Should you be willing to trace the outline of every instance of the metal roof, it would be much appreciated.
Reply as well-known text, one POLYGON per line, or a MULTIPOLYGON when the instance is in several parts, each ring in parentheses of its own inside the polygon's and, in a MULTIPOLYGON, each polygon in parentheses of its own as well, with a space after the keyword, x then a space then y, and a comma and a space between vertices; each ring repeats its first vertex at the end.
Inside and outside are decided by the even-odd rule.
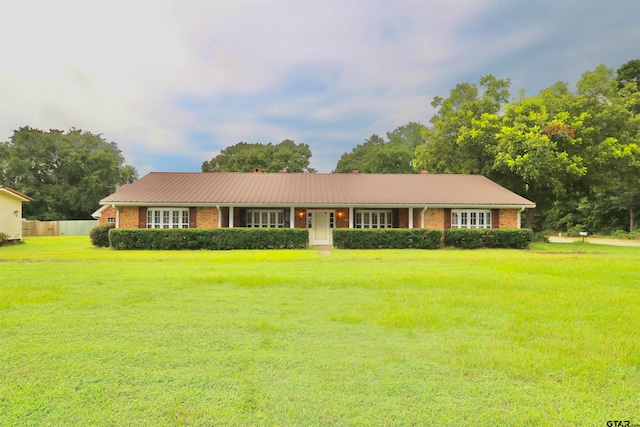
POLYGON ((347 206, 405 205, 409 206, 428 205, 449 205, 516 206, 535 207, 534 203, 512 192, 481 175, 429 174, 384 174, 342 173, 320 174, 208 172, 202 173, 168 172, 152 172, 135 182, 121 187, 117 192, 101 200, 100 204, 177 205, 216 205, 295 206, 347 206))

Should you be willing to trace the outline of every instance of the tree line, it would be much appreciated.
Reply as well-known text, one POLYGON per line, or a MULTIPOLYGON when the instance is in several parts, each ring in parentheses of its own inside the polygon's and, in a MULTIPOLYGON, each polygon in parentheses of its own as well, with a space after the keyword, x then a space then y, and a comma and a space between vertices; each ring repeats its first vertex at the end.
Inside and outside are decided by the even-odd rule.
MULTIPOLYGON (((460 83, 454 87, 446 98, 438 96, 433 99, 434 114, 426 125, 410 122, 382 136, 374 134, 341 156, 333 172, 396 173, 415 173, 425 170, 431 173, 480 174, 537 203, 537 210, 528 212, 527 225, 540 230, 608 232, 634 229, 640 206, 640 60, 631 60, 615 71, 603 65, 584 73, 573 91, 562 81, 529 97, 522 92, 514 97, 510 92, 510 81, 489 75, 481 77, 477 83, 460 83)), ((126 162, 116 143, 104 140, 101 135, 74 129, 67 132, 53 130, 46 132, 24 126, 15 132, 8 142, 0 143, 0 182, 34 197, 35 202, 24 205, 25 217, 43 219, 73 219, 88 218, 100 200, 122 185, 137 180, 137 171, 126 162)), ((279 143, 239 143, 225 148, 216 156, 202 164, 201 170, 250 172, 257 167, 267 172, 315 173, 310 166, 311 151, 308 145, 287 139, 279 143)))
MULTIPOLYGON (((385 137, 374 134, 340 157, 333 172, 396 173, 415 173, 425 170, 432 173, 480 174, 537 203, 537 209, 527 211, 527 226, 541 230, 611 232, 615 230, 633 230, 640 204, 640 68, 640 60, 631 60, 615 71, 603 65, 583 74, 573 92, 565 82, 559 82, 530 97, 522 92, 515 97, 510 94, 510 79, 499 79, 491 75, 481 77, 477 83, 460 83, 451 90, 447 98, 435 97, 431 105, 437 110, 427 125, 411 122, 387 133, 385 137)), ((227 148, 203 166, 203 170, 248 171, 257 166, 267 171, 314 172, 309 167, 310 151, 308 145, 287 140, 278 145, 241 143, 227 148)))

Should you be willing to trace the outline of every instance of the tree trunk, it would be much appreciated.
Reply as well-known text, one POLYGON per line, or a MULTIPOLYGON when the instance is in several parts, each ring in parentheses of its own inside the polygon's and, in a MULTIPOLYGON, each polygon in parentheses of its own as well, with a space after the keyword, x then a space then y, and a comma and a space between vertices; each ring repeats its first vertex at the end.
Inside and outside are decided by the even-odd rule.
POLYGON ((634 228, 634 214, 633 207, 631 207, 629 208, 630 214, 630 226, 629 231, 630 233, 633 232, 634 228))

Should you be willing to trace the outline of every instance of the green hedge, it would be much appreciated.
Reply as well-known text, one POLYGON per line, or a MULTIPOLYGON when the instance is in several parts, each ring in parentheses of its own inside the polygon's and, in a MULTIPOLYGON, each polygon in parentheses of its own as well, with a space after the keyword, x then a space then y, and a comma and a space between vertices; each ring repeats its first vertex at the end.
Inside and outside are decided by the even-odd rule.
POLYGON ((484 247, 491 248, 515 248, 520 249, 527 248, 533 240, 533 233, 531 229, 448 229, 444 231, 444 245, 467 249, 472 249, 484 247))
POLYGON ((193 229, 124 229, 120 228, 109 231, 109 241, 112 248, 120 250, 131 250, 135 249, 148 250, 178 250, 187 249, 196 250, 200 249, 215 250, 248 249, 299 249, 308 247, 308 229, 267 229, 245 228, 193 229))
MULTIPOLYGON (((193 229, 114 229, 109 226, 100 226, 93 229, 91 238, 94 245, 94 232, 99 235, 104 234, 104 230, 108 230, 108 242, 112 248, 122 250, 165 250, 198 249, 219 250, 242 249, 296 249, 308 247, 308 229, 266 229, 244 228, 193 229)), ((430 229, 333 229, 333 244, 335 248, 350 249, 401 249, 405 248, 434 249, 440 247, 443 241, 443 231, 430 229)), ((493 248, 527 248, 534 238, 531 229, 444 229, 444 245, 467 249, 484 247, 493 248)))
POLYGON ((97 226, 92 229, 89 234, 91 242, 94 246, 101 247, 109 247, 109 239, 108 235, 109 231, 115 227, 115 223, 108 223, 101 225, 97 226))
POLYGON ((335 248, 350 249, 401 249, 405 248, 428 249, 434 249, 438 248, 442 241, 442 231, 429 229, 333 229, 333 244, 335 248))

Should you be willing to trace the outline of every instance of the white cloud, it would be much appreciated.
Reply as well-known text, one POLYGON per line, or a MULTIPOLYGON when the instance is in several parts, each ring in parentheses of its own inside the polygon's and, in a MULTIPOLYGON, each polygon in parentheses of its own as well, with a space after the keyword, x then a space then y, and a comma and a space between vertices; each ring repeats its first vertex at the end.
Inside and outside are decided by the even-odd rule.
MULTIPOLYGON (((0 1, 0 141, 5 141, 18 126, 28 125, 42 129, 75 127, 103 134, 106 139, 115 141, 138 168, 167 168, 166 163, 151 163, 145 158, 149 152, 177 163, 179 158, 206 160, 218 149, 241 141, 266 142, 290 138, 314 144, 329 153, 337 151, 331 144, 359 143, 374 133, 382 134, 409 121, 428 121, 432 96, 445 95, 460 79, 476 78, 489 72, 516 80, 538 75, 542 67, 531 68, 531 63, 552 61, 543 52, 570 27, 575 31, 553 50, 554 72, 569 69, 584 56, 596 56, 612 49, 605 42, 580 45, 576 23, 563 23, 562 17, 541 20, 538 15, 529 17, 522 5, 500 0, 409 1, 337 0, 299 1, 84 1, 0 1), (565 61, 559 56, 563 49, 574 53, 565 61), (517 70, 517 75, 500 75, 501 70, 517 70), (529 56, 523 63, 523 51, 529 56)), ((596 7, 585 7, 581 21, 598 12, 596 7)), ((546 9, 551 3, 543 2, 531 10, 546 9)), ((564 12, 572 5, 561 3, 556 7, 564 12)), ((628 28, 625 34, 639 34, 628 28)))
POLYGON ((159 129, 168 125, 175 125, 177 115, 165 106, 167 84, 178 78, 184 57, 180 44, 175 38, 168 9, 154 3, 90 2, 86 3, 72 2, 14 3, 2 3, 2 104, 2 136, 17 126, 28 125, 45 129, 79 127, 98 132, 106 132, 110 138, 125 133, 140 134, 137 143, 160 149, 171 141, 180 143, 180 130, 159 129))

